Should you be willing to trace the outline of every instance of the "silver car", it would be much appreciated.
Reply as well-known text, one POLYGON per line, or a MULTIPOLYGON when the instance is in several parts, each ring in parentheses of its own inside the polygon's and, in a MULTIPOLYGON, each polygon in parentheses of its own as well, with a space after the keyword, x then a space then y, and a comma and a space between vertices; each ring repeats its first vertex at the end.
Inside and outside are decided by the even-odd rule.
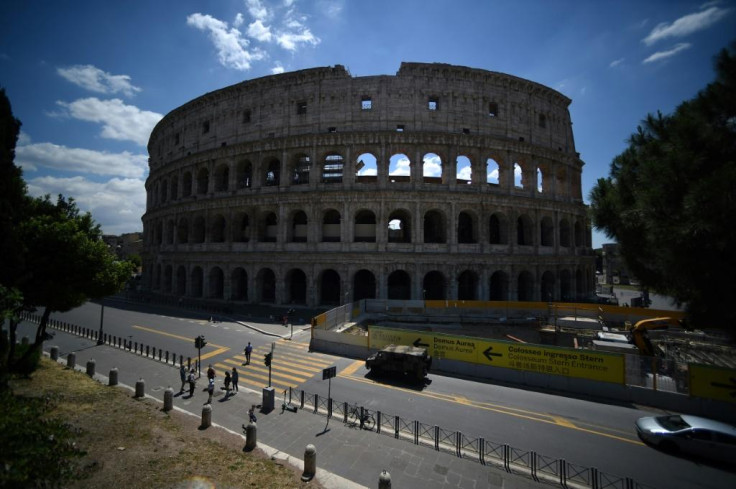
POLYGON ((680 452, 736 465, 736 427, 726 423, 695 416, 685 415, 668 415, 670 416, 645 417, 638 419, 636 423, 637 433, 642 440, 663 450, 672 453, 680 452))

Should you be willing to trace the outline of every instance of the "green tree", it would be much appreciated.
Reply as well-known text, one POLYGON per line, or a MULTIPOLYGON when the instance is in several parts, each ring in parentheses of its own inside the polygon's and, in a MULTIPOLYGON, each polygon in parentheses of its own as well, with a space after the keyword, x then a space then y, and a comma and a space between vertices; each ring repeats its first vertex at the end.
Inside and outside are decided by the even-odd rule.
POLYGON ((736 271, 736 165, 736 47, 735 42, 729 50, 722 50, 715 59, 716 79, 691 100, 683 102, 672 115, 648 115, 629 140, 629 147, 612 161, 609 177, 598 180, 590 195, 593 225, 617 241, 629 268, 644 286, 672 297, 680 304, 685 303, 690 324, 704 328, 736 328, 736 310, 731 306, 736 293, 733 278, 736 271))

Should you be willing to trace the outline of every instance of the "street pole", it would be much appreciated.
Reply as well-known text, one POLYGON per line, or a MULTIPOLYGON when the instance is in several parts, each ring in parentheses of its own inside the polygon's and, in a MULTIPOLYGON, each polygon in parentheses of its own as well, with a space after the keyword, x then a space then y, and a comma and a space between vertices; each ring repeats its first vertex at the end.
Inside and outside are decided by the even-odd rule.
POLYGON ((198 370, 198 377, 201 377, 201 347, 199 347, 198 350, 198 360, 197 364, 198 370))
POLYGON ((104 299, 102 299, 101 302, 100 326, 98 335, 97 346, 102 345, 104 344, 103 337, 103 330, 104 308, 104 299))

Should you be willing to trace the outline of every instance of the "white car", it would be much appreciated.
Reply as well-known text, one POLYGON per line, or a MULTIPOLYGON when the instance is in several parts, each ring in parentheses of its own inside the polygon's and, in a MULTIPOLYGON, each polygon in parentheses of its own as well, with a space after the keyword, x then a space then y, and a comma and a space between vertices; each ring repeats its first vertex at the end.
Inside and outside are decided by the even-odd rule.
POLYGON ((670 415, 654 417, 644 417, 637 420, 636 425, 637 433, 642 440, 665 451, 672 453, 679 452, 728 463, 732 465, 736 464, 736 426, 722 422, 700 417, 688 415, 670 415))

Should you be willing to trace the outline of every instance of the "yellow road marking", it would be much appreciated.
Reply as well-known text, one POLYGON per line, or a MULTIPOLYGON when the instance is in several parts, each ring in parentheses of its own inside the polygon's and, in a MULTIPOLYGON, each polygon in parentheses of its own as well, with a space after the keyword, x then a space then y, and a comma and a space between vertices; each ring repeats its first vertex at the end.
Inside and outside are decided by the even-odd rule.
MULTIPOLYGON (((182 336, 137 325, 132 325, 133 328, 157 334, 187 341, 191 341, 194 339, 182 336)), ((203 360, 213 357, 226 352, 231 348, 209 343, 207 345, 218 348, 214 351, 201 356, 200 359, 203 360)))
POLYGON ((357 360, 341 371, 340 376, 348 376, 353 374, 366 362, 359 360, 357 360))

